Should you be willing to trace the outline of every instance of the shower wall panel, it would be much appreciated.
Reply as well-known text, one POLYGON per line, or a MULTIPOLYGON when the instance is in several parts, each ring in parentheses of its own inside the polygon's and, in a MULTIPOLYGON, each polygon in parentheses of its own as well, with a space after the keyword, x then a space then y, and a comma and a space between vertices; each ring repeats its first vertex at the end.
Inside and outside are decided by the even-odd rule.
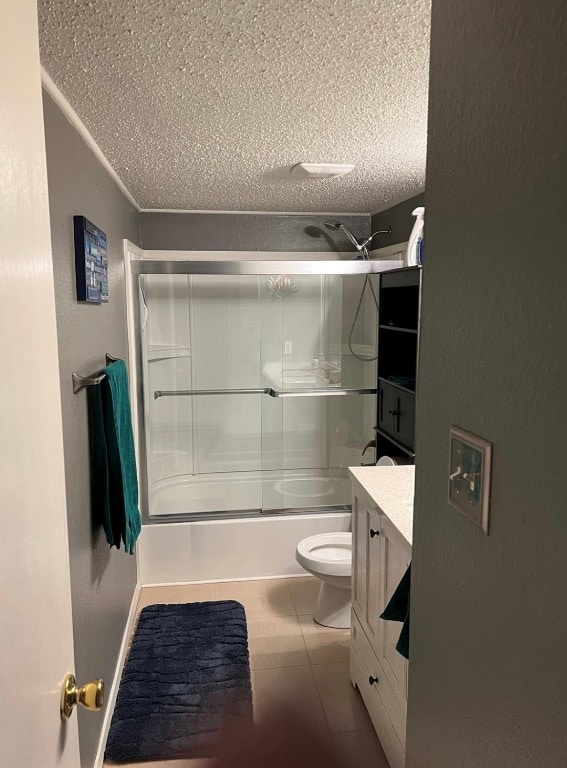
POLYGON ((190 389, 192 385, 190 314, 190 281, 188 276, 170 276, 153 275, 141 279, 141 286, 148 309, 143 318, 145 346, 144 366, 145 392, 145 409, 148 456, 148 472, 150 484, 163 479, 194 473, 193 430, 193 414, 190 400, 182 398, 162 398, 154 401, 153 393, 157 390, 190 389))
MULTIPOLYGON (((193 342, 192 364, 194 388, 201 390, 217 389, 228 390, 260 387, 260 326, 258 277, 252 276, 238 276, 228 280, 213 276, 192 276, 191 306, 192 310, 193 342)), ((259 396, 230 394, 225 396, 214 395, 194 397, 195 421, 196 473, 260 471, 262 467, 261 422, 261 402, 259 396)))

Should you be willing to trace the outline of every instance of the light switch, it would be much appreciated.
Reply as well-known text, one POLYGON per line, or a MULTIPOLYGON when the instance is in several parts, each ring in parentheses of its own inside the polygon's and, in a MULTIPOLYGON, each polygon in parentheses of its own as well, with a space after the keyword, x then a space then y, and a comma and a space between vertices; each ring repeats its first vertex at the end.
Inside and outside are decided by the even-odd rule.
POLYGON ((488 534, 490 491, 491 460, 492 444, 485 440, 465 431, 455 427, 450 428, 449 494, 448 503, 482 528, 488 534))
POLYGON ((285 341, 284 344, 284 354, 287 355, 292 355, 293 345, 292 341, 285 341))

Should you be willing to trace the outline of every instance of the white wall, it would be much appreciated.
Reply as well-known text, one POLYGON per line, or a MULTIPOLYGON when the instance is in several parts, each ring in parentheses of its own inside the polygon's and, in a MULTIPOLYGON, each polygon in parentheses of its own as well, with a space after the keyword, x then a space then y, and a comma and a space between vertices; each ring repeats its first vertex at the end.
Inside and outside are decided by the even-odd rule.
POLYGON ((567 490, 565 462, 567 363, 566 153, 567 101, 565 97, 566 8, 563 0, 539 4, 525 1, 433 0, 429 137, 426 196, 427 217, 417 422, 417 457, 407 751, 407 768, 563 768, 567 763, 567 555, 567 490), (494 442, 494 457, 490 533, 489 537, 446 504, 449 425, 456 424, 494 442))

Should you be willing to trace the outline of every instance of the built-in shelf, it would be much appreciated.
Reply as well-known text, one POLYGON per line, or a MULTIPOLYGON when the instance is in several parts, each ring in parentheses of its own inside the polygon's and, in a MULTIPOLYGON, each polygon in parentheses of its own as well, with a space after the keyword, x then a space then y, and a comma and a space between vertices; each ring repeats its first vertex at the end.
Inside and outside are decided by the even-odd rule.
POLYGON ((379 377, 379 380, 391 386, 410 394, 415 394, 415 390, 404 386, 393 381, 387 378, 379 377))
POLYGON ((415 266, 404 269, 385 272, 380 275, 378 366, 379 388, 377 422, 377 433, 381 440, 388 441, 406 455, 413 459, 416 394, 418 333, 419 325, 420 269, 415 266))
POLYGON ((184 358, 189 358, 191 355, 191 351, 189 347, 181 347, 154 345, 148 345, 147 352, 147 357, 148 363, 157 362, 168 360, 184 358))
POLYGON ((384 324, 380 324, 379 327, 380 329, 401 332, 412 334, 416 334, 418 333, 417 329, 397 326, 384 324))

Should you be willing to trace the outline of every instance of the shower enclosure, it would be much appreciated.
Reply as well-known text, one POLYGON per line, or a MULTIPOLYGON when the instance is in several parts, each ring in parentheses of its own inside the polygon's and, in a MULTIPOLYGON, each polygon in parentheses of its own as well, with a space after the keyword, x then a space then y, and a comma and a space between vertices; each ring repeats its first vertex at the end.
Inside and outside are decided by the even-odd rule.
MULTIPOLYGON (((343 510, 350 508, 350 487, 346 467, 360 464, 363 446, 373 438, 376 412, 377 272, 392 267, 392 262, 353 261, 206 261, 159 258, 131 262, 140 302, 140 364, 143 390, 142 438, 143 498, 147 519, 157 521, 203 518, 224 515, 246 515, 343 510)), ((369 448, 364 459, 371 461, 374 453, 369 448)))

